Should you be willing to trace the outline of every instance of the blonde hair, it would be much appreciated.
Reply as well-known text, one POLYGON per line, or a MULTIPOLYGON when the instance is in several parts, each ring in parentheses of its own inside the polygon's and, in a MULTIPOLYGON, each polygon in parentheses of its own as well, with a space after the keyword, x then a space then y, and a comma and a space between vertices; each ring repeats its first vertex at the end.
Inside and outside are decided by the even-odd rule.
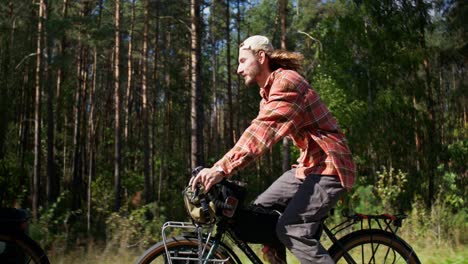
POLYGON ((304 58, 304 56, 300 53, 287 51, 285 50, 274 50, 273 52, 269 53, 268 52, 269 61, 269 65, 271 70, 274 71, 279 68, 287 69, 292 70, 299 71, 302 67, 302 62, 304 58))

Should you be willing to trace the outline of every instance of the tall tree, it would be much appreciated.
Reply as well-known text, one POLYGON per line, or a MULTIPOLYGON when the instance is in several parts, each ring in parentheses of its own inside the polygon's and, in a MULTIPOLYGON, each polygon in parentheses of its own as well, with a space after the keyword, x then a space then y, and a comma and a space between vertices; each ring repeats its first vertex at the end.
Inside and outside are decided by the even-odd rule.
POLYGON ((92 182, 94 177, 95 171, 95 163, 96 143, 95 118, 95 94, 97 82, 97 71, 98 55, 97 48, 93 46, 93 55, 92 76, 92 80, 91 89, 89 97, 89 104, 88 127, 88 146, 87 148, 89 152, 88 171, 87 194, 87 217, 87 232, 90 233, 91 229, 91 211, 92 189, 92 182))
POLYGON ((121 29, 120 20, 120 0, 115 0, 115 34, 114 38, 115 42, 114 51, 114 63, 113 67, 114 71, 114 100, 115 104, 114 121, 114 190, 115 194, 114 211, 119 211, 121 204, 121 152, 120 113, 121 109, 120 96, 120 59, 119 61, 120 53, 120 33, 121 29))
POLYGON ((149 20, 149 0, 144 0, 144 24, 143 41, 142 56, 143 60, 142 71, 142 104, 143 126, 143 140, 144 162, 144 180, 145 184, 144 189, 145 201, 148 203, 153 200, 153 189, 150 172, 150 153, 149 130, 148 105, 147 73, 148 71, 148 42, 149 20))
POLYGON ((191 109, 190 113, 191 127, 191 167, 203 165, 204 161, 203 160, 204 155, 203 152, 203 111, 201 97, 202 99, 201 90, 201 78, 200 74, 201 70, 201 64, 200 57, 201 59, 200 30, 200 0, 191 0, 191 109))
MULTIPOLYGON (((77 29, 78 35, 76 42, 76 88, 74 97, 73 132, 73 150, 72 173, 71 186, 68 187, 72 190, 72 210, 80 210, 82 205, 82 200, 84 197, 83 185, 84 181, 83 179, 85 162, 85 154, 84 137, 87 134, 83 131, 85 120, 86 111, 84 111, 86 106, 87 80, 88 69, 87 64, 87 50, 88 48, 84 39, 86 37, 84 24, 78 23, 77 29)), ((78 16, 82 19, 86 17, 89 11, 89 3, 84 2, 79 5, 79 12, 78 16)))
POLYGON ((217 73, 218 69, 217 56, 217 42, 216 31, 217 23, 216 16, 217 6, 216 1, 211 2, 210 19, 210 32, 211 54, 211 70, 212 92, 212 100, 210 122, 210 146, 209 150, 214 152, 216 158, 219 154, 219 146, 218 135, 219 131, 218 126, 218 82, 217 73))
POLYGON ((230 52, 231 42, 231 29, 230 24, 231 26, 230 9, 230 0, 226 0, 226 12, 225 16, 226 30, 226 56, 227 78, 227 82, 228 104, 228 142, 228 146, 232 148, 234 141, 234 123, 233 119, 234 111, 233 103, 231 73, 231 56, 230 52))
MULTIPOLYGON (((52 59, 52 54, 51 50, 52 44, 52 36, 47 36, 47 32, 44 32, 44 45, 46 46, 47 54, 47 60, 45 60, 46 64, 44 67, 45 73, 44 73, 46 80, 45 79, 46 87, 47 109, 47 179, 46 190, 48 206, 55 202, 58 197, 59 193, 59 180, 58 176, 56 172, 55 155, 55 137, 54 132, 55 128, 54 105, 54 88, 51 81, 52 69, 49 69, 51 64, 52 59)), ((45 13, 45 20, 47 20, 47 10, 45 13)), ((48 5, 48 9, 50 10, 50 5, 48 5)))
POLYGON ((127 64, 127 79, 126 92, 125 101, 126 101, 124 110, 125 114, 124 135, 124 141, 128 141, 129 125, 130 118, 131 98, 131 92, 133 77, 133 49, 134 35, 135 13, 135 4, 136 0, 131 0, 131 10, 130 27, 128 43, 127 64))
POLYGON ((33 217, 35 221, 38 220, 38 212, 40 200, 40 189, 41 167, 41 106, 42 102, 41 95, 42 94, 41 87, 41 83, 42 49, 43 51, 42 43, 42 39, 44 27, 44 19, 46 8, 44 0, 40 0, 39 3, 38 22, 37 27, 37 37, 36 60, 35 83, 35 111, 34 120, 35 124, 34 135, 34 169, 32 195, 32 205, 33 217))

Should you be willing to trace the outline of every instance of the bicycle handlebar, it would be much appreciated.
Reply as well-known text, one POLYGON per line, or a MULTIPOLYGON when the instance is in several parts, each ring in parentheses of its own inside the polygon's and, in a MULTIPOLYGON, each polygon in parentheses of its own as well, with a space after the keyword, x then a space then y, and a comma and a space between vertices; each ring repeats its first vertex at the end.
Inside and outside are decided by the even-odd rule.
MULTIPOLYGON (((224 201, 220 199, 211 191, 217 188, 212 188, 209 192, 205 193, 201 190, 202 186, 200 183, 196 183, 195 190, 191 199, 198 197, 203 211, 206 217, 209 213, 209 201, 213 202, 216 208, 222 210, 235 210, 237 206, 237 202, 235 205, 229 204, 227 200, 224 201), (208 202, 207 197, 209 200, 208 202)), ((201 165, 192 170, 192 178, 197 176, 198 174, 203 168, 201 165)), ((215 185, 230 187, 230 183, 225 179, 215 185)))

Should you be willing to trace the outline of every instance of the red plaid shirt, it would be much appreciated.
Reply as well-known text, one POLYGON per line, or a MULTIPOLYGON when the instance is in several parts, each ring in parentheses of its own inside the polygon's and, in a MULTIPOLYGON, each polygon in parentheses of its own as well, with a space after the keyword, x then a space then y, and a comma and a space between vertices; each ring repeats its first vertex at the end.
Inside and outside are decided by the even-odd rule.
POLYGON ((270 75, 264 87, 260 89, 261 100, 259 113, 242 135, 234 147, 220 160, 215 164, 223 169, 225 174, 229 176, 236 170, 241 169, 260 156, 285 136, 289 136, 300 150, 300 156, 297 164, 292 166, 296 168, 296 177, 303 178, 310 174, 333 175, 338 175, 343 186, 348 189, 355 183, 355 165, 344 135, 340 130, 336 121, 318 95, 304 78, 295 71, 278 69, 270 75))

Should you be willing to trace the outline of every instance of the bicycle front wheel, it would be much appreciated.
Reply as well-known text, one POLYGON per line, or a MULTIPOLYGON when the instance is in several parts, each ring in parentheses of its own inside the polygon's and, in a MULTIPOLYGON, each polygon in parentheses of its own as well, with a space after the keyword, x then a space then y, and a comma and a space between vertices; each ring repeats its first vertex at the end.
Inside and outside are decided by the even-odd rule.
MULTIPOLYGON (((199 256, 198 252, 199 248, 197 239, 190 237, 176 237, 169 239, 166 243, 168 254, 167 254, 163 242, 159 242, 144 252, 142 256, 137 260, 136 264, 150 264, 148 263, 159 264, 166 263, 179 264, 183 263, 192 264, 199 263, 199 256)), ((222 249, 222 246, 219 246, 216 251, 211 253, 211 257, 204 263, 221 263, 232 264, 236 263, 232 256, 226 251, 222 249)), ((208 245, 205 250, 205 257, 210 249, 211 245, 208 245)))
POLYGON ((403 240, 394 234, 381 230, 360 230, 349 234, 340 239, 339 243, 335 243, 329 250, 330 255, 337 264, 352 263, 372 263, 379 264, 388 263, 397 264, 401 263, 416 264, 421 264, 413 249, 403 240))
POLYGON ((33 240, 25 234, 21 232, 0 232, 0 263, 24 263, 45 264, 49 264, 49 261, 43 249, 33 240))

